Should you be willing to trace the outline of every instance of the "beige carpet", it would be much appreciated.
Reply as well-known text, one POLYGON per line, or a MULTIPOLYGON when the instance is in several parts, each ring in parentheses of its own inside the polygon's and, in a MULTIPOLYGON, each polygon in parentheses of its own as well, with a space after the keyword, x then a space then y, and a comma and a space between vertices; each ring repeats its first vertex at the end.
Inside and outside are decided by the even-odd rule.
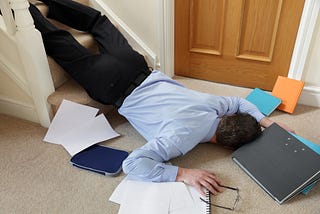
MULTIPOLYGON (((95 213, 114 214, 118 212, 118 205, 108 201, 109 196, 124 177, 123 173, 116 177, 103 176, 73 167, 69 164, 70 156, 62 146, 42 142, 46 129, 37 124, 0 114, 0 170, 1 174, 0 187, 0 213, 78 213, 95 213)), ((229 158, 232 151, 214 145, 204 144, 198 146, 184 157, 177 158, 171 162, 183 167, 191 167, 207 169, 215 172, 225 184, 239 187, 241 198, 235 213, 258 214, 280 213, 285 214, 320 214, 320 184, 313 188, 307 196, 300 195, 280 206, 276 203, 229 158)), ((320 109, 299 105, 296 109, 295 113, 291 115, 277 111, 272 114, 271 118, 276 121, 283 122, 295 129, 297 133, 320 145, 320 136, 319 132, 320 122, 320 109)), ((144 139, 122 118, 113 111, 106 116, 115 129, 122 136, 102 144, 130 151, 144 144, 144 139)), ((204 81, 192 80, 186 78, 178 77, 176 78, 190 88, 221 95, 236 95, 245 97, 250 90, 209 83, 204 81)), ((233 213, 230 211, 225 211, 218 208, 213 209, 212 213, 233 213)))

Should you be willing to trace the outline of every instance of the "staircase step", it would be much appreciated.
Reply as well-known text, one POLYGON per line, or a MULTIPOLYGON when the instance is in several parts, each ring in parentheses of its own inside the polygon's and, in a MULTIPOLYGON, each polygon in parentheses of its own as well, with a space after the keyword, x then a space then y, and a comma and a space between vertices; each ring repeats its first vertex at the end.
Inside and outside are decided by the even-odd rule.
POLYGON ((67 79, 61 86, 57 88, 55 92, 51 94, 48 98, 48 102, 51 104, 54 115, 55 114, 60 105, 63 100, 64 99, 81 104, 87 105, 100 109, 100 112, 105 113, 109 112, 111 110, 115 108, 111 105, 104 105, 95 101, 91 98, 89 96, 86 92, 77 82, 72 79, 67 79))
POLYGON ((51 75, 55 89, 59 88, 59 87, 69 79, 69 77, 67 73, 60 65, 56 63, 54 59, 52 57, 48 56, 48 60, 49 66, 51 73, 51 75))
POLYGON ((65 99, 78 103, 83 104, 87 104, 91 102, 92 100, 88 95, 84 89, 75 81, 72 79, 67 79, 61 86, 56 89, 54 93, 51 94, 48 98, 48 102, 53 105, 58 107, 61 103, 63 99, 65 99))

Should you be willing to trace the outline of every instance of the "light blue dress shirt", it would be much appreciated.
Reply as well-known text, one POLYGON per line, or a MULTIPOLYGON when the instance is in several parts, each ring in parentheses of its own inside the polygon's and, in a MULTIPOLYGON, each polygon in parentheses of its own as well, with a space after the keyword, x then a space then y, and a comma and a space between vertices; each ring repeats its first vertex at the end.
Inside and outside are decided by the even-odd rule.
POLYGON ((254 117, 259 121, 264 117, 253 104, 239 97, 229 97, 217 96, 196 91, 187 88, 158 71, 153 71, 148 78, 129 95, 118 110, 148 142, 143 146, 133 151, 123 163, 123 169, 129 178, 147 181, 164 182, 175 181, 179 167, 164 163, 175 157, 183 155, 192 149, 198 144, 202 142, 207 142, 213 137, 220 119, 219 118, 225 115, 231 115, 239 112, 244 113, 248 113, 254 117))

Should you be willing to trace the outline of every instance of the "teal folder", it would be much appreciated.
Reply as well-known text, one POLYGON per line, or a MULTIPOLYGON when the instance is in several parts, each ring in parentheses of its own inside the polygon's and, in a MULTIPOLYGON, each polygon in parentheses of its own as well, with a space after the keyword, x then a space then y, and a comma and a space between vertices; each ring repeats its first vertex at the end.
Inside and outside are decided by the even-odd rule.
POLYGON ((281 99, 278 98, 258 88, 256 88, 251 91, 251 93, 246 97, 246 101, 247 100, 257 106, 257 107, 265 116, 269 116, 281 103, 281 99))
MULTIPOLYGON (((314 143, 302 137, 292 133, 291 134, 311 149, 320 155, 320 145, 314 143)), ((315 184, 311 184, 311 185, 305 188, 302 192, 305 196, 311 189, 312 189, 315 184)))

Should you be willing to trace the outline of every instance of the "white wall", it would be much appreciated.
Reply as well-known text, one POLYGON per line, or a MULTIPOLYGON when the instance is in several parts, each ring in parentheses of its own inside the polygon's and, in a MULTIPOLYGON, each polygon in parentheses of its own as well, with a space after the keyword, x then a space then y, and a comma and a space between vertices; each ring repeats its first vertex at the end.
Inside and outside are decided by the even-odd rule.
POLYGON ((102 2, 110 8, 115 15, 126 24, 133 33, 137 35, 153 53, 158 60, 160 55, 161 50, 160 45, 161 44, 159 34, 160 27, 159 26, 161 12, 159 9, 159 0, 123 0, 102 0, 102 2))
POLYGON ((309 51, 302 78, 308 86, 320 87, 320 15, 318 15, 316 26, 314 30, 313 37, 311 42, 311 46, 309 51))
POLYGON ((312 7, 318 9, 318 13, 316 17, 315 26, 312 36, 311 40, 310 45, 306 59, 305 65, 302 72, 301 79, 305 82, 305 86, 299 101, 298 103, 313 106, 320 107, 320 71, 319 73, 320 67, 320 29, 320 0, 316 0, 314 5, 318 7, 312 7))
POLYGON ((158 31, 157 27, 158 21, 158 16, 159 18, 157 7, 158 1, 151 0, 103 0, 113 11, 117 16, 121 19, 141 38, 143 38, 143 40, 155 53, 159 53, 160 48, 159 45, 158 31))

